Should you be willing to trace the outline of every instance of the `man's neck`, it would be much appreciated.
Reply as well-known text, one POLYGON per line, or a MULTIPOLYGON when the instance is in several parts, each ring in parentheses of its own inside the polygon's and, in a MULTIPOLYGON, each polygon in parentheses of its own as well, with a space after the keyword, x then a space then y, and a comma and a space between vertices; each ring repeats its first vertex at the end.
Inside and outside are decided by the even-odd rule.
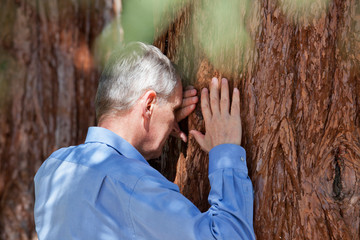
POLYGON ((134 119, 134 116, 131 115, 131 113, 129 113, 119 116, 112 116, 106 117, 101 121, 99 122, 98 126, 101 127, 105 128, 115 133, 124 139, 136 148, 136 145, 137 147, 140 140, 141 142, 142 136, 142 129, 140 124, 139 126, 139 121, 134 119))

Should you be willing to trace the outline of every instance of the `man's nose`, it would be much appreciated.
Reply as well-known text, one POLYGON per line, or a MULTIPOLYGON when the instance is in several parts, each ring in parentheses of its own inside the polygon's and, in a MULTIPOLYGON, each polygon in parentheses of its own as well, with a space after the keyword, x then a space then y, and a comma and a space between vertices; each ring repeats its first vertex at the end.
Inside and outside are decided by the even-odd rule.
POLYGON ((180 132, 180 128, 178 123, 175 119, 173 122, 173 131, 176 132, 180 132))

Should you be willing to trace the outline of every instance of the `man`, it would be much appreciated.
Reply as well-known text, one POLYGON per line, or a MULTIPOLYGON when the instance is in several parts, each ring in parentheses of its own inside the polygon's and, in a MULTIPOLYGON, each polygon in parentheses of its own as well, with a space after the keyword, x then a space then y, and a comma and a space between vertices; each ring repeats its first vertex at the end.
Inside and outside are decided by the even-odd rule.
POLYGON ((96 113, 99 127, 90 127, 84 144, 61 149, 53 153, 42 165, 35 177, 35 222, 39 240, 102 239, 110 240, 117 239, 185 240, 198 239, 254 239, 253 223, 253 198, 252 185, 247 172, 244 149, 240 147, 242 131, 241 126, 239 91, 234 88, 231 108, 227 80, 223 78, 220 85, 215 77, 210 85, 210 97, 207 89, 203 89, 201 95, 201 105, 206 127, 206 135, 194 130, 190 131, 203 150, 209 152, 209 176, 211 187, 209 197, 210 209, 202 214, 190 201, 180 194, 177 186, 165 178, 145 161, 159 156, 166 140, 171 133, 186 141, 186 135, 178 129, 177 122, 187 116, 194 110, 197 99, 195 89, 187 89, 183 94, 181 81, 170 62, 157 48, 140 43, 132 43, 109 61, 101 77, 96 98, 96 113))

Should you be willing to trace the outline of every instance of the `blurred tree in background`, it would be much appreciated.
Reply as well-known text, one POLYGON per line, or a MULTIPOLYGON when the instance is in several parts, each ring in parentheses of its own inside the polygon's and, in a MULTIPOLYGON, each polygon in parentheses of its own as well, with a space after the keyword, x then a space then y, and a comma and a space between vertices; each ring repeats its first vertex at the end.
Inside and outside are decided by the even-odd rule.
POLYGON ((33 177, 42 162, 55 150, 61 147, 81 143, 84 139, 88 126, 95 124, 95 118, 93 101, 96 90, 99 73, 92 52, 92 48, 95 44, 96 37, 100 34, 104 26, 114 18, 115 13, 112 1, 100 0, 87 1, 53 0, 46 1, 36 0, 17 1, 9 0, 1 0, 0 9, 0 120, 0 239, 35 239, 36 235, 34 229, 33 210, 34 198, 33 177))
MULTIPOLYGON (((247 151, 249 173, 254 185, 255 202, 254 217, 255 231, 258 239, 360 239, 360 32, 360 2, 356 0, 159 0, 27 0, 1 0, 0 19, 0 239, 36 239, 33 218, 33 176, 40 165, 55 149, 83 142, 88 127, 95 124, 93 101, 102 64, 111 52, 129 41, 143 41, 158 46, 180 69, 185 85, 191 84, 198 88, 206 87, 213 76, 226 77, 240 89, 242 98, 243 145, 247 151)), ((170 137, 161 157, 150 162, 169 179, 177 183, 183 193, 202 210, 206 210, 209 187, 207 176, 207 156, 199 148, 191 136, 188 145, 170 137)), ((205 129, 199 106, 189 118, 181 123, 183 129, 205 129)))

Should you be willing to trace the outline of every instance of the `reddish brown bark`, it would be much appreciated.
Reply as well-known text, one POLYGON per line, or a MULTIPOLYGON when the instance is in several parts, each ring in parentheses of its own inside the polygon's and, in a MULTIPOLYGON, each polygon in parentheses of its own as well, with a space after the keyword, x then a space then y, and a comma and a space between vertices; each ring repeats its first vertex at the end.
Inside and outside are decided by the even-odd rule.
POLYGON ((58 148, 79 143, 84 139, 88 126, 93 125, 95 121, 93 101, 97 85, 98 71, 95 66, 91 52, 95 38, 101 32, 103 25, 111 19, 113 14, 112 5, 103 0, 85 1, 59 1, 55 0, 47 1, 22 1, 2 0, 0 4, 0 24, 1 28, 0 47, 0 159, 0 239, 36 239, 33 217, 33 176, 40 165, 51 152, 58 148))
MULTIPOLYGON (((257 239, 360 239, 360 233, 360 74, 360 2, 352 0, 336 0, 329 3, 328 10, 313 20, 299 17, 293 22, 276 1, 260 1, 254 7, 254 15, 248 19, 247 28, 254 41, 254 45, 241 53, 229 56, 231 61, 226 61, 226 56, 220 55, 219 59, 233 64, 213 66, 198 40, 195 32, 189 30, 196 15, 196 21, 201 21, 201 8, 212 1, 191 1, 187 8, 180 12, 175 22, 155 43, 176 63, 184 70, 185 82, 194 84, 198 89, 207 85, 213 76, 224 76, 232 80, 240 89, 242 94, 243 144, 247 152, 248 164, 255 191, 254 225, 257 239), (257 16, 260 22, 256 24, 257 16)), ((207 207, 207 196, 209 189, 207 178, 207 156, 203 154, 191 136, 188 145, 182 145, 183 151, 179 156, 175 182, 179 185, 182 192, 204 211, 207 207)), ((202 117, 198 110, 188 119, 188 127, 204 130, 202 117)), ((172 161, 173 152, 165 153, 163 162, 172 161)), ((171 149, 180 149, 172 141, 167 148, 171 149)), ((174 171, 164 167, 163 171, 174 171)))
MULTIPOLYGON (((255 192, 254 225, 257 239, 360 239, 360 233, 360 82, 360 3, 356 0, 339 0, 329 1, 328 10, 315 19, 307 18, 280 7, 280 0, 264 0, 254 1, 242 16, 246 19, 246 28, 253 43, 245 46, 241 41, 238 19, 227 16, 234 27, 234 41, 239 43, 232 49, 227 41, 220 49, 214 49, 215 57, 201 45, 204 32, 213 37, 211 30, 192 27, 195 22, 204 27, 209 20, 206 10, 216 0, 192 0, 182 8, 171 10, 167 16, 161 16, 166 29, 164 33, 160 31, 164 26, 156 26, 154 35, 159 37, 155 42, 171 60, 175 62, 183 72, 184 84, 193 84, 199 89, 207 85, 213 76, 226 77, 240 89, 242 98, 243 145, 247 151, 247 161, 255 192)), ((57 148, 82 142, 88 126, 95 124, 93 105, 98 73, 91 49, 103 26, 113 18, 114 12, 119 12, 119 1, 96 0, 92 1, 18 1, 2 0, 0 13, 0 239, 34 239, 33 206, 33 176, 44 159, 57 148)), ((181 144, 176 140, 170 139, 160 160, 154 162, 164 175, 178 184, 182 192, 202 210, 206 210, 209 187, 207 176, 207 156, 199 148, 191 136, 188 144, 181 144)), ((199 106, 188 120, 182 123, 183 128, 205 130, 199 106)), ((208 39, 212 47, 223 36, 208 39)), ((315 5, 323 0, 315 0, 315 5)))

